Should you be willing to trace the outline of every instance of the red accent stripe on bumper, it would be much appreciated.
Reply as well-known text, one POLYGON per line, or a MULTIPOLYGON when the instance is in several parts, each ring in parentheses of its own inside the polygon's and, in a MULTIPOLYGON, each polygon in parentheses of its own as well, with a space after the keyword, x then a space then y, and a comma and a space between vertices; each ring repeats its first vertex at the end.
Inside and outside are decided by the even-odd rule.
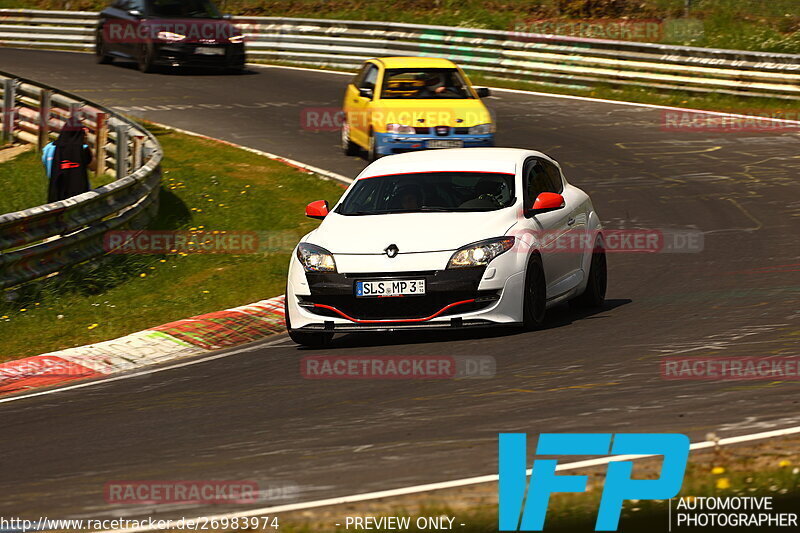
POLYGON ((440 315, 449 309, 456 306, 468 303, 473 303, 476 299, 469 299, 449 304, 430 316, 422 318, 402 319, 391 319, 369 320, 359 319, 351 317, 333 306, 322 304, 314 304, 314 307, 324 308, 333 311, 344 318, 355 323, 367 324, 382 323, 413 322, 422 322, 430 320, 440 315))

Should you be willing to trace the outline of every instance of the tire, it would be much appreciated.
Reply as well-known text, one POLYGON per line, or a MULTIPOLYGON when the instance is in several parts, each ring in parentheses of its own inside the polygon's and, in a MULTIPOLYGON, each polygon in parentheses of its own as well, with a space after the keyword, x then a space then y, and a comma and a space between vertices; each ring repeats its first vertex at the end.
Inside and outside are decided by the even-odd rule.
POLYGON ((526 271, 523 298, 523 327, 526 331, 530 331, 540 329, 544 323, 546 312, 546 281, 541 257, 537 254, 530 257, 526 271))
POLYGON ((321 348, 329 345, 333 337, 333 333, 329 332, 303 332, 292 330, 290 321, 287 303, 285 301, 284 307, 286 327, 291 340, 300 345, 311 348, 321 348))
POLYGON ((108 54, 106 49, 105 44, 102 40, 102 38, 98 35, 96 39, 95 48, 95 55, 97 64, 111 64, 113 61, 113 57, 108 54))
POLYGON ((586 289, 581 295, 570 301, 570 304, 578 308, 598 308, 603 306, 605 299, 607 284, 607 268, 606 255, 602 240, 598 237, 592 255, 586 289))
POLYGON ((349 127, 346 122, 343 122, 341 129, 341 139, 342 149, 345 155, 350 156, 354 156, 358 155, 360 150, 358 145, 351 141, 349 135, 349 127))
POLYGON ((154 53, 152 47, 146 44, 142 44, 137 59, 138 66, 140 71, 144 73, 151 73, 155 71, 154 57, 154 53))

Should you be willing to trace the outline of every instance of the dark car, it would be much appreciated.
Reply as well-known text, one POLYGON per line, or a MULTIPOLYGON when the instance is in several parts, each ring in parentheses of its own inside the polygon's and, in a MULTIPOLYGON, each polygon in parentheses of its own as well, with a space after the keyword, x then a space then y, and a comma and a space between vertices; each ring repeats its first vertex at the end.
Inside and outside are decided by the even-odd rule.
POLYGON ((216 67, 236 71, 243 70, 245 63, 244 36, 226 16, 221 15, 214 3, 209 0, 115 0, 113 4, 101 12, 96 33, 96 55, 98 63, 107 64, 118 58, 135 60, 142 72, 151 72, 158 66, 216 67))

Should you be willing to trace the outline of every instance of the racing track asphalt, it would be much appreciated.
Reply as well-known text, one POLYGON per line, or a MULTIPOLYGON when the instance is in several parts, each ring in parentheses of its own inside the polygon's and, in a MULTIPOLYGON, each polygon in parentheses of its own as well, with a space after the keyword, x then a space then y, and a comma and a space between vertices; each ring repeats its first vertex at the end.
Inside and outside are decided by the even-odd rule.
MULTIPOLYGON (((607 227, 697 229, 704 231, 706 248, 699 254, 611 254, 608 304, 600 313, 576 314, 563 305, 550 312, 546 330, 530 333, 508 331, 340 337, 329 350, 306 351, 286 342, 183 368, 0 405, 0 516, 182 517, 245 508, 240 506, 114 506, 103 501, 103 485, 110 480, 153 479, 207 479, 256 480, 265 486, 294 485, 298 489, 289 499, 264 501, 259 506, 332 497, 496 472, 497 432, 685 432, 696 442, 711 432, 726 436, 800 424, 797 382, 737 382, 667 381, 660 376, 659 358, 668 355, 757 356, 798 355, 800 187, 800 136, 790 131, 751 133, 699 133, 661 129, 662 109, 500 92, 487 103, 498 116, 498 145, 537 148, 559 159, 571 182, 589 191, 607 227), (498 368, 495 378, 439 381, 317 381, 300 377, 300 358, 308 354, 399 355, 492 355, 498 368)), ((282 155, 354 177, 365 162, 340 155, 337 132, 311 132, 299 127, 303 108, 337 106, 345 78, 329 73, 259 67, 242 76, 184 73, 144 75, 126 66, 96 66, 91 55, 0 49, 0 68, 68 90, 146 118, 282 155), (131 106, 153 106, 140 114, 131 106)), ((273 295, 253 294, 252 301, 273 295)))

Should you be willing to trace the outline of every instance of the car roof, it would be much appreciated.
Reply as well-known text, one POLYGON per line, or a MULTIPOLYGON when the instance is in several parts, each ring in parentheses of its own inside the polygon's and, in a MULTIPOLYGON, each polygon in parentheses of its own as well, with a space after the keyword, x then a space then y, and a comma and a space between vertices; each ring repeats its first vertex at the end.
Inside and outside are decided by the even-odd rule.
POLYGON ((537 151, 524 149, 510 148, 482 147, 484 148, 468 148, 418 151, 389 156, 376 160, 359 174, 358 179, 393 174, 432 171, 451 171, 516 173, 517 168, 521 168, 522 164, 527 157, 536 156, 551 159, 547 155, 537 151))
POLYGON ((442 58, 401 56, 399 57, 383 57, 374 59, 382 63, 387 68, 456 68, 456 66, 452 61, 442 58))

